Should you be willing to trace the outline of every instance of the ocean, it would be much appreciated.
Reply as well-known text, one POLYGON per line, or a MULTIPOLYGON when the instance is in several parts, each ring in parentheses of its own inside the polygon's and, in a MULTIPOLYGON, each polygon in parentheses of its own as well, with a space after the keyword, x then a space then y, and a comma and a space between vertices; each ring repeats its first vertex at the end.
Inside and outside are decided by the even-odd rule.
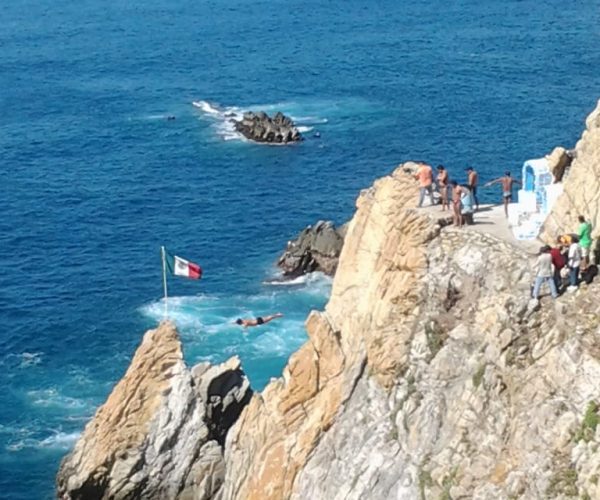
MULTIPOLYGON (((544 155, 556 145, 573 146, 597 100, 599 1, 532 1, 357 1, 199 0, 126 2, 25 0, 3 4, 0 38, 2 216, 0 220, 0 320, 5 329, 0 339, 0 497, 10 499, 52 499, 57 465, 125 370, 143 333, 162 317, 160 245, 203 266, 202 281, 169 279, 170 311, 180 329, 187 362, 221 361, 238 354, 254 387, 261 390, 271 377, 279 376, 288 357, 307 338, 302 323, 311 309, 324 307, 332 283, 318 274, 284 287, 264 284, 277 273, 273 263, 288 241, 305 226, 325 218, 343 224, 352 214, 358 192, 405 160, 416 159, 445 164, 454 178, 464 179, 466 165, 476 166, 485 182, 509 168, 516 176, 524 160, 544 155), (225 113, 247 110, 285 111, 302 126, 307 140, 289 147, 268 147, 242 141, 228 126, 225 113), (282 312, 285 317, 262 328, 243 331, 231 324, 236 317, 282 312)), ((491 189, 480 194, 484 201, 498 200, 501 193, 491 189)))

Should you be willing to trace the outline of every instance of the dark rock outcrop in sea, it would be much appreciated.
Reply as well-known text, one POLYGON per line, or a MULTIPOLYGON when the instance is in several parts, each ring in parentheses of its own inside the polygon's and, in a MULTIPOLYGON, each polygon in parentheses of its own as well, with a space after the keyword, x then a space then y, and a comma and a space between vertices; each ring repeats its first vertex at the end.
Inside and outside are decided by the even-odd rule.
POLYGON ((278 267, 282 269, 285 278, 294 278, 311 272, 320 271, 331 276, 335 273, 344 240, 346 225, 336 228, 332 221, 319 221, 313 226, 306 227, 295 240, 289 242, 286 249, 277 262, 278 267))
POLYGON ((242 120, 231 120, 234 125, 236 130, 247 138, 253 141, 263 143, 284 144, 301 141, 302 137, 300 132, 295 126, 292 120, 281 112, 277 112, 271 119, 265 112, 246 112, 243 116, 242 120))
POLYGON ((228 431, 253 395, 237 356, 215 367, 203 362, 190 369, 184 364, 179 336, 174 325, 164 321, 158 328, 147 332, 138 348, 126 373, 86 427, 74 450, 62 461, 57 478, 57 497, 65 499, 185 498, 210 499, 220 487, 224 477, 223 446, 228 431))

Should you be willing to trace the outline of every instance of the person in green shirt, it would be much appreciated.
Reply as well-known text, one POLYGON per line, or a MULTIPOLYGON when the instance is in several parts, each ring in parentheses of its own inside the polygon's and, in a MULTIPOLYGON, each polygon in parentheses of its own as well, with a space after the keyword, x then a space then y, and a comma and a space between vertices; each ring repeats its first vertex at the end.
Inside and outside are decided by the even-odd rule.
POLYGON ((580 215, 578 218, 580 224, 578 228, 577 234, 579 238, 579 244, 581 248, 582 260, 582 270, 586 269, 589 263, 589 259, 590 251, 592 243, 591 233, 592 229, 591 223, 586 221, 584 216, 580 215))

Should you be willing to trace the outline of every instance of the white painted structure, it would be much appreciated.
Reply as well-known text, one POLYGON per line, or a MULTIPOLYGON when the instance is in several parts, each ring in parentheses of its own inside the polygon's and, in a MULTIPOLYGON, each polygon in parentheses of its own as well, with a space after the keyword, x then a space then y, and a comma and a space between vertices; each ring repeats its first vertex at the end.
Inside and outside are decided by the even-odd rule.
POLYGON ((523 240, 536 238, 543 223, 555 202, 563 191, 563 183, 555 183, 546 158, 527 160, 522 166, 522 188, 518 192, 518 202, 513 204, 509 205, 508 220, 514 234, 517 239, 523 240))

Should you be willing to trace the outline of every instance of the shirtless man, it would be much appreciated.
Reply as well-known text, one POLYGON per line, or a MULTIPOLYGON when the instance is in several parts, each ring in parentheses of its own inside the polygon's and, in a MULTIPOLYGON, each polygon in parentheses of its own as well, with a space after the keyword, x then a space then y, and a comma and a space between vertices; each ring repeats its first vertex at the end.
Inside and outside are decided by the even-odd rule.
POLYGON ((422 207, 425 195, 428 194, 430 199, 430 204, 434 206, 433 187, 433 172, 431 166, 421 162, 417 171, 414 175, 415 179, 419 180, 420 186, 420 193, 418 207, 422 207))
POLYGON ((466 169, 468 176, 467 184, 471 191, 475 204, 475 210, 478 211, 479 209, 479 203, 477 195, 478 173, 471 167, 467 167, 466 169))
POLYGON ((267 323, 275 319, 284 316, 280 313, 276 313, 276 314, 268 316, 263 317, 259 317, 252 319, 244 319, 240 318, 236 319, 235 324, 242 326, 245 328, 259 326, 267 323))
POLYGON ((508 217, 508 206, 512 199, 512 188, 514 184, 521 185, 521 182, 511 177, 511 173, 508 171, 506 171, 504 176, 494 180, 485 184, 485 188, 486 187, 496 184, 501 184, 503 191, 503 201, 505 213, 505 216, 508 217))
POLYGON ((442 164, 437 167, 438 174, 437 175, 437 182, 441 197, 442 211, 449 209, 449 195, 450 193, 448 172, 442 164))
POLYGON ((461 196, 463 191, 462 187, 458 185, 457 181, 451 181, 450 184, 449 189, 451 189, 452 196, 453 218, 453 224, 458 227, 462 226, 461 203, 461 196))

